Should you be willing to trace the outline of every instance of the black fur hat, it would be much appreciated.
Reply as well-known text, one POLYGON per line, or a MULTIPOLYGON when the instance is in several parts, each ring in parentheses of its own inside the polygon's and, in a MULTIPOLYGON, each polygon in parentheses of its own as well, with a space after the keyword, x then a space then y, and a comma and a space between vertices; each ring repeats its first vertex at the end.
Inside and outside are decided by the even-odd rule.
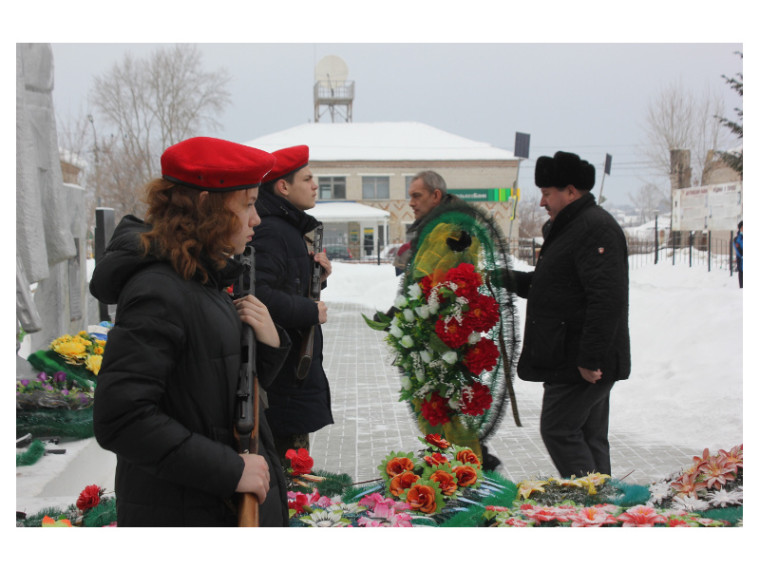
POLYGON ((537 159, 535 171, 535 183, 537 187, 542 188, 554 187, 561 188, 573 184, 578 190, 591 190, 595 182, 595 170, 594 166, 572 153, 557 151, 553 157, 542 156, 537 159))

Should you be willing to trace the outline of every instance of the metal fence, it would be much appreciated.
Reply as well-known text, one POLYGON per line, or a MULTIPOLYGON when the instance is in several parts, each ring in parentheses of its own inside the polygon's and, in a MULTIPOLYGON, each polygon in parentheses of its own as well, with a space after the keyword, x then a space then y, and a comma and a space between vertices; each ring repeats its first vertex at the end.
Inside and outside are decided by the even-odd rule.
MULTIPOLYGON (((736 258, 733 246, 734 232, 730 232, 729 239, 713 237, 712 232, 683 232, 653 231, 641 231, 626 236, 629 256, 629 267, 634 268, 652 264, 664 263, 684 265, 691 267, 704 267, 707 271, 718 270, 728 271, 731 276, 736 269, 736 258)), ((521 238, 516 251, 518 258, 534 266, 540 251, 541 240, 534 238, 521 238)))

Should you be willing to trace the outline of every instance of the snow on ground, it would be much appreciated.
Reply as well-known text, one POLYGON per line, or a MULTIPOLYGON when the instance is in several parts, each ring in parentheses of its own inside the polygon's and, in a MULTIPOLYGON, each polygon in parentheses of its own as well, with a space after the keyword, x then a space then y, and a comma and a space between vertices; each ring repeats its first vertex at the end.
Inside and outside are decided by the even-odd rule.
MULTIPOLYGON (((743 290, 739 289, 736 275, 731 276, 726 270, 707 271, 705 266, 674 265, 667 263, 640 265, 630 270, 630 326, 632 350, 632 374, 628 380, 618 383, 612 392, 610 432, 640 434, 644 440, 711 449, 726 448, 743 442, 743 371, 742 364, 743 290)), ((321 298, 325 301, 358 303, 372 309, 387 310, 397 294, 398 280, 391 265, 363 265, 334 262, 331 276, 321 298)), ((537 397, 542 385, 522 383, 521 390, 537 397)), ((517 304, 520 323, 524 322, 525 300, 519 299, 517 304)), ((514 269, 531 270, 524 262, 515 262, 514 269)))

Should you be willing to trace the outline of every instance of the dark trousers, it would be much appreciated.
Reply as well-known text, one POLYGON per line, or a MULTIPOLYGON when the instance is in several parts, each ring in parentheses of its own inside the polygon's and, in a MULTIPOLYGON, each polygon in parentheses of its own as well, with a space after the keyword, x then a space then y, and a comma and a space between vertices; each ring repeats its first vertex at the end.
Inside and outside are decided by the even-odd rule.
POLYGON ((541 436, 554 464, 562 478, 581 477, 591 473, 611 474, 608 434, 609 406, 609 395, 614 381, 592 383, 584 383, 562 384, 544 384, 544 392, 540 426, 541 436))

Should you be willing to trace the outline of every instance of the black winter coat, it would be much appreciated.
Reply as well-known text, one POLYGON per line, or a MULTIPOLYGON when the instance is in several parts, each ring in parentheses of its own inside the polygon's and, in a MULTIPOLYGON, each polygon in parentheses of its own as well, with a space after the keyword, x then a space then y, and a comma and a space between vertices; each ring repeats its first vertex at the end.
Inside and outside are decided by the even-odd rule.
POLYGON ((589 193, 563 208, 548 229, 534 272, 514 272, 517 294, 527 299, 525 331, 517 372, 523 380, 556 383, 584 382, 577 368, 602 369, 602 380, 628 379, 631 368, 630 340, 628 322, 629 309, 627 244, 624 233, 613 217, 596 203, 593 195, 589 193))
POLYGON ((285 328, 292 340, 291 350, 276 380, 267 392, 269 406, 266 413, 275 436, 312 433, 333 422, 329 384, 323 368, 322 346, 323 342, 322 331, 318 321, 318 307, 308 296, 313 261, 309 253, 304 236, 318 225, 318 220, 296 208, 285 199, 262 190, 255 205, 262 221, 256 228, 252 243, 255 250, 256 282, 256 295, 267 307, 275 323, 285 328), (312 325, 316 325, 312 364, 304 380, 298 380, 296 374, 302 340, 312 325))
MULTIPOLYGON (((95 297, 106 304, 118 303, 114 326, 109 335, 95 393, 94 430, 98 443, 118 456, 115 483, 118 526, 236 526, 237 520, 234 504, 235 489, 243 471, 243 462, 237 452, 233 435, 234 402, 240 363, 240 338, 242 324, 226 290, 243 267, 232 259, 223 272, 209 271, 210 279, 205 285, 198 280, 184 280, 166 262, 138 251, 138 234, 149 228, 140 220, 129 215, 118 224, 104 256, 95 268, 89 289, 95 297)), ((288 526, 284 476, 265 418, 260 415, 260 452, 269 464, 271 481, 269 494, 260 509, 261 526, 288 526)), ((291 344, 282 330, 280 349, 257 343, 257 373, 262 386, 271 382, 291 344)))

